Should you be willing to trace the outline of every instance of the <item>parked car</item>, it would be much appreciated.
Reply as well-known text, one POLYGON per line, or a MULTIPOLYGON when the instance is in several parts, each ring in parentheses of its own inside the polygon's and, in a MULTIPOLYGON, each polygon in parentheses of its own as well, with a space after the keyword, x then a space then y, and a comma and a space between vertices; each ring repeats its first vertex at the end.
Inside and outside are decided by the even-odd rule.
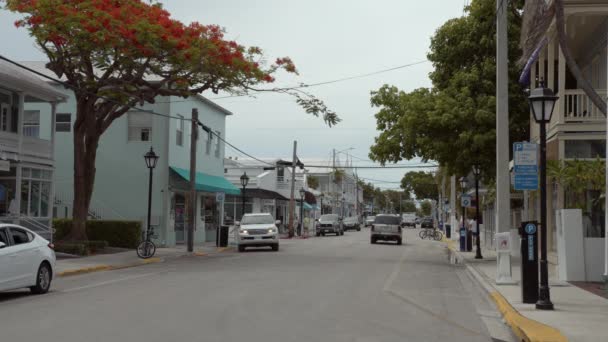
POLYGON ((375 219, 375 216, 367 216, 367 218, 365 220, 365 227, 372 226, 373 223, 375 219))
POLYGON ((321 236, 322 234, 324 237, 326 233, 334 234, 337 236, 345 234, 344 233, 340 217, 336 214, 326 214, 322 215, 316 223, 316 236, 321 236))
POLYGON ((271 214, 267 213, 252 213, 243 215, 242 220, 235 223, 238 227, 238 237, 237 242, 239 252, 243 252, 247 247, 260 247, 267 246, 271 247, 273 251, 279 251, 279 239, 278 226, 281 221, 275 221, 271 214))
POLYGON ((352 217, 348 217, 343 219, 343 228, 345 231, 348 230, 355 230, 360 231, 361 229, 358 217, 354 216, 352 217))
POLYGON ((434 228, 434 222, 432 218, 427 218, 429 217, 425 218, 421 221, 421 228, 434 228))
POLYGON ((17 225, 7 224, 0 224, 0 291, 12 290, 22 288, 29 288, 32 293, 37 294, 42 294, 49 291, 55 272, 56 256, 51 243, 34 232, 26 228, 17 225))
POLYGON ((414 213, 404 213, 406 214, 402 214, 402 226, 405 227, 411 227, 415 228, 416 226, 416 214, 414 213))
POLYGON ((396 241, 398 245, 402 245, 402 236, 401 219, 399 215, 382 214, 376 216, 370 232, 370 238, 371 244, 375 244, 378 240, 391 241, 396 241))
POLYGON ((416 217, 415 221, 415 225, 417 225, 421 224, 421 219, 417 217, 416 217))

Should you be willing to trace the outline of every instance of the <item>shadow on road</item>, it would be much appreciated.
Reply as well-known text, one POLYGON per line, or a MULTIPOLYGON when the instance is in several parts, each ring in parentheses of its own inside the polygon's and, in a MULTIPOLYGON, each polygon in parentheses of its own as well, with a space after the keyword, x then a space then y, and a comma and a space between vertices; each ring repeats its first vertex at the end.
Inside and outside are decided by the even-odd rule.
POLYGON ((3 302, 14 300, 30 296, 33 296, 29 290, 17 290, 19 291, 1 292, 0 293, 0 303, 3 302))

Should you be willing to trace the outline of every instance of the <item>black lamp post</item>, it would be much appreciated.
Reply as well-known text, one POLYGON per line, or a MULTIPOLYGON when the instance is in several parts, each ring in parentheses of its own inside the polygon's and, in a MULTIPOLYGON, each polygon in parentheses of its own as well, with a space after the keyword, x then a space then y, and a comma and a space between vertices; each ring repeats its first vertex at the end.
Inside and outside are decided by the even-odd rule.
POLYGON ((305 192, 304 188, 302 188, 299 190, 301 202, 300 205, 300 223, 299 228, 300 226, 299 232, 300 237, 302 235, 303 225, 303 209, 305 192))
POLYGON ((473 173, 475 177, 475 185, 476 207, 476 254, 475 259, 483 259, 480 246, 480 239, 479 218, 480 220, 479 213, 479 180, 481 173, 481 168, 479 164, 473 164, 473 173))
POLYGON ((241 220, 242 218, 242 217, 245 213, 245 201, 246 203, 245 191, 249 181, 249 177, 247 175, 245 171, 244 174, 240 177, 242 188, 242 213, 241 220))
POLYGON ((149 170, 149 186, 148 201, 147 224, 147 234, 149 234, 151 225, 151 212, 152 190, 153 174, 153 170, 156 166, 159 156, 157 156, 151 147, 149 151, 144 155, 145 162, 149 170))
POLYGON ((533 113, 535 120, 540 125, 540 190, 541 194, 540 213, 541 252, 540 261, 540 279, 538 300, 536 304, 536 309, 547 310, 553 310, 554 306, 550 298, 550 292, 548 284, 547 251, 547 221, 546 217, 547 213, 546 202, 546 123, 550 122, 554 106, 558 98, 551 89, 545 88, 542 79, 539 87, 531 90, 529 97, 530 107, 533 113))
POLYGON ((344 191, 341 199, 341 217, 344 218, 345 214, 345 194, 344 191))
MULTIPOLYGON (((460 181, 461 188, 462 192, 461 198, 465 196, 466 189, 467 185, 467 181, 466 177, 461 177, 459 181, 460 181)), ((465 230, 465 234, 467 233, 466 230, 466 224, 465 220, 466 212, 466 208, 463 204, 462 209, 462 226, 465 230)), ((466 234, 465 236, 465 242, 466 240, 466 234)))

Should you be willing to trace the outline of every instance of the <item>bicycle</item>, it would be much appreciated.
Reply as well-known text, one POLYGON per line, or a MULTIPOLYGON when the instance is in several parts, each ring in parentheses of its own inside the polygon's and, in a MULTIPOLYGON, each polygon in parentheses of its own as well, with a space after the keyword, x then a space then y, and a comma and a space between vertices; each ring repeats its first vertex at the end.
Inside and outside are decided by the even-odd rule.
POLYGON ((146 259, 151 257, 155 255, 156 248, 155 244, 151 240, 151 238, 155 237, 154 232, 154 228, 150 226, 150 229, 142 232, 142 240, 139 244, 136 251, 139 258, 146 259))
POLYGON ((436 229, 432 228, 426 228, 422 230, 421 230, 419 234, 420 239, 424 239, 428 238, 429 240, 433 239, 436 241, 441 241, 443 237, 443 233, 440 231, 436 229))

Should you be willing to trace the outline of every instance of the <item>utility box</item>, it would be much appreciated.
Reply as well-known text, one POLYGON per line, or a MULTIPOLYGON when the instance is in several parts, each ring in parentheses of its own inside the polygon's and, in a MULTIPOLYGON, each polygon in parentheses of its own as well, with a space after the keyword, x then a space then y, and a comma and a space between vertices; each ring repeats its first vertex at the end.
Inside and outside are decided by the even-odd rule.
POLYGON ((526 222, 522 222, 519 231, 521 239, 521 280, 522 302, 531 304, 536 303, 538 299, 539 281, 538 266, 539 268, 538 253, 538 223, 535 221, 528 221, 526 222))

